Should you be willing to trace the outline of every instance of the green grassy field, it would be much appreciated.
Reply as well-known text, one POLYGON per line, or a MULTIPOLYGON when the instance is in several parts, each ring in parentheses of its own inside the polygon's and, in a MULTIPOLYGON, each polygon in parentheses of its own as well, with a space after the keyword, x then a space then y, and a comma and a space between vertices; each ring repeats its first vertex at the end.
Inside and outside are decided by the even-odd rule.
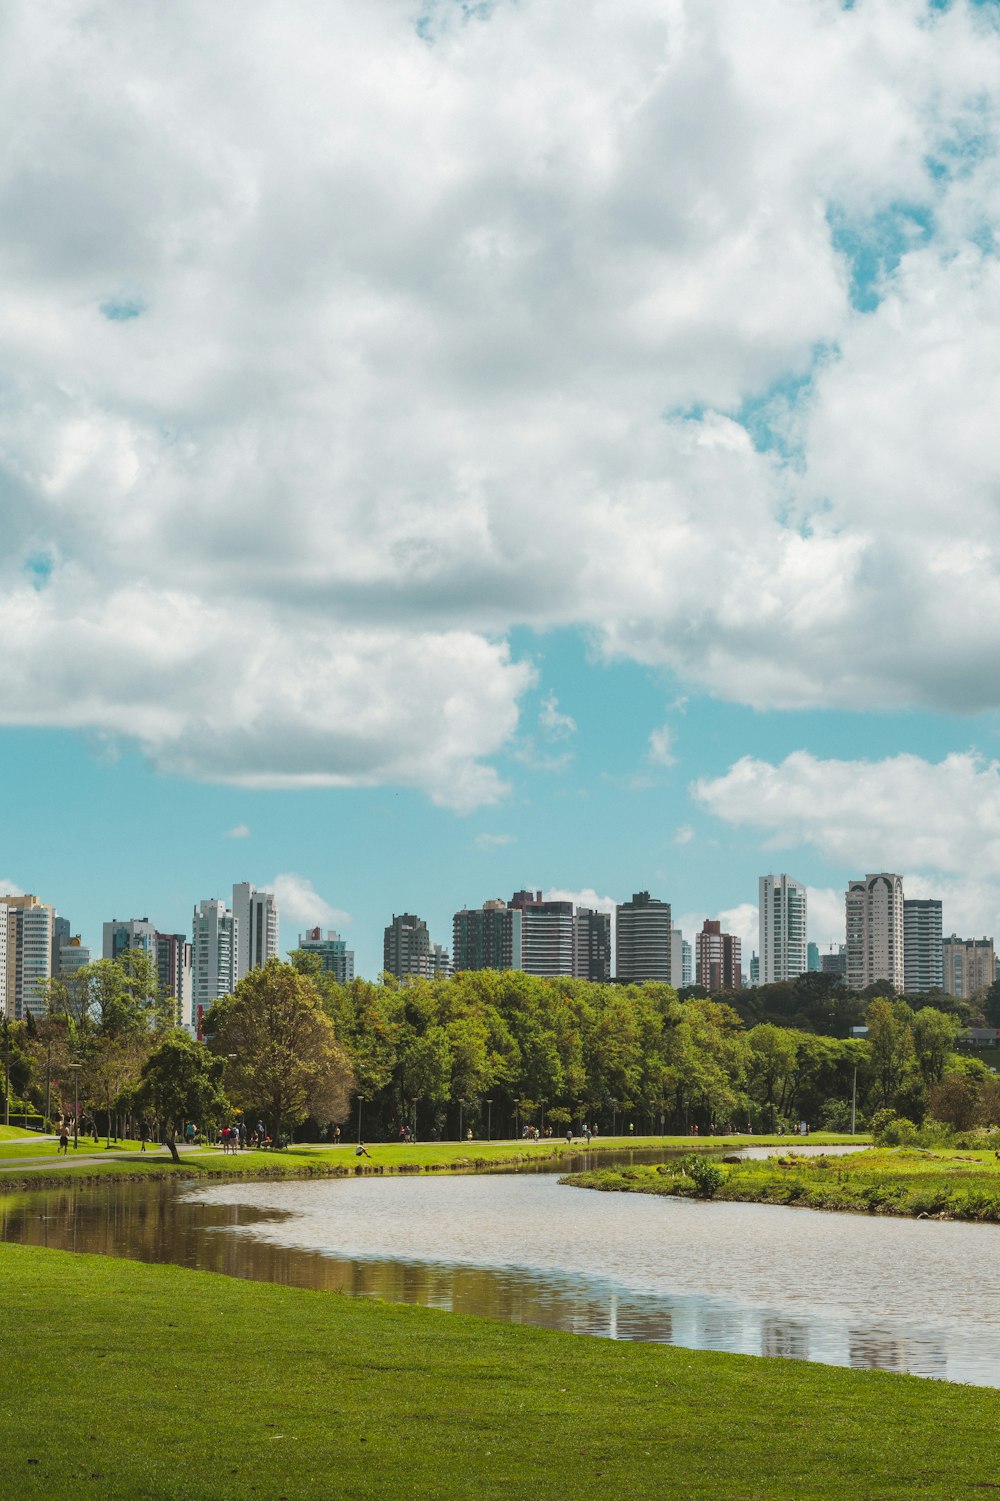
MULTIPOLYGON (((122 1143, 105 1154, 103 1139, 97 1146, 82 1139, 78 1153, 71 1146, 63 1164, 32 1175, 32 1168, 40 1161, 49 1162, 57 1156, 55 1141, 5 1146, 0 1142, 0 1159, 9 1165, 0 1166, 0 1191, 100 1178, 110 1174, 144 1177, 160 1174, 194 1178, 226 1176, 290 1177, 366 1173, 409 1173, 444 1171, 488 1171, 520 1166, 535 1161, 553 1162, 584 1149, 580 1140, 568 1147, 564 1138, 537 1141, 451 1142, 419 1144, 368 1144, 368 1157, 356 1158, 353 1145, 337 1147, 298 1145, 279 1152, 248 1150, 235 1155, 208 1148, 183 1153, 180 1165, 173 1164, 163 1148, 157 1147, 140 1155, 137 1142, 122 1143), (74 1164, 74 1158, 102 1157, 102 1161, 74 1164)), ((788 1144, 788 1138, 603 1137, 590 1143, 590 1152, 619 1151, 624 1149, 721 1150, 742 1144, 788 1144)), ((850 1142, 852 1138, 819 1134, 809 1139, 814 1145, 850 1142)))
POLYGON ((973 1497, 1000 1488, 1000 1464, 990 1438, 1000 1413, 1000 1393, 890 1375, 590 1338, 187 1271, 0 1244, 0 1415, 3 1437, 0 1495, 127 1501, 329 1501, 333 1498, 442 1498, 514 1501, 616 1501, 620 1498, 683 1498, 687 1501, 806 1501, 973 1497))
MULTIPOLYGON (((711 1198, 912 1217, 921 1216, 1000 1223, 1000 1165, 992 1152, 927 1151, 900 1148, 872 1150, 853 1155, 795 1161, 781 1157, 721 1166, 722 1179, 711 1198)), ((601 1169, 568 1177, 566 1181, 578 1187, 667 1196, 697 1196, 699 1186, 679 1166, 666 1168, 643 1166, 601 1169)))

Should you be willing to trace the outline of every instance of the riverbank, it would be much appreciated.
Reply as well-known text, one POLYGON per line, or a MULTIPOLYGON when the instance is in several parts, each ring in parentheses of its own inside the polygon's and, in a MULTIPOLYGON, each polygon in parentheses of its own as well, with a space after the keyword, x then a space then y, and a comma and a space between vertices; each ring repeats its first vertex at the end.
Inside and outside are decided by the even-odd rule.
POLYGON ((303 1501, 384 1496, 602 1501, 615 1496, 684 1498, 688 1501, 832 1501, 848 1495, 939 1501, 1000 1487, 1000 1466, 984 1439, 1000 1412, 999 1393, 880 1373, 586 1338, 413 1307, 371 1303, 190 1271, 0 1244, 0 1283, 7 1289, 0 1331, 0 1388, 6 1489, 22 1498, 70 1495, 82 1501, 245 1501, 254 1497, 303 1501))
POLYGON ((789 1156, 719 1165, 717 1174, 688 1174, 681 1165, 600 1168, 567 1176, 563 1181, 572 1186, 606 1191, 714 1199, 886 1215, 1000 1223, 1000 1165, 992 1152, 924 1151, 901 1149, 870 1150, 844 1156, 795 1160, 789 1156))
MULTIPOLYGON (((789 1138, 731 1136, 699 1139, 688 1137, 601 1137, 587 1145, 580 1138, 567 1145, 565 1138, 538 1141, 450 1142, 407 1145, 395 1143, 367 1145, 366 1155, 358 1158, 354 1144, 335 1146, 304 1144, 277 1151, 246 1150, 235 1155, 208 1148, 183 1149, 180 1163, 175 1163, 161 1146, 140 1155, 137 1142, 119 1143, 110 1149, 82 1142, 78 1152, 57 1158, 57 1142, 50 1140, 0 1147, 0 1192, 100 1181, 110 1175, 130 1181, 144 1181, 153 1175, 202 1180, 332 1177, 370 1174, 508 1171, 533 1164, 552 1165, 581 1154, 645 1150, 719 1152, 748 1145, 789 1144, 789 1138)), ((810 1136, 810 1145, 850 1144, 864 1139, 833 1134, 810 1136)))

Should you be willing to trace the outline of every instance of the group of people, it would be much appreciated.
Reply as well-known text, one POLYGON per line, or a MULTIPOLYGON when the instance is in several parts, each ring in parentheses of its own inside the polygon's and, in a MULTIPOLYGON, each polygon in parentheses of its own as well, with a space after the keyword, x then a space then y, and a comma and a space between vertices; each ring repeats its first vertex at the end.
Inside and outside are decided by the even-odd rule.
POLYGON ((258 1122, 255 1128, 248 1130, 246 1122, 243 1121, 232 1125, 222 1127, 218 1134, 218 1139, 224 1153, 234 1153, 248 1149, 268 1149, 274 1144, 262 1121, 258 1122))

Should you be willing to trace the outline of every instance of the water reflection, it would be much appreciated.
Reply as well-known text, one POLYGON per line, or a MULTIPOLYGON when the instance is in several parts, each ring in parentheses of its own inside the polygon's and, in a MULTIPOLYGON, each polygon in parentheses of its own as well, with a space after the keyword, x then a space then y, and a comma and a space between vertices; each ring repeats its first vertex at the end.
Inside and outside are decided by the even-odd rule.
POLYGON ((882 1369, 1000 1387, 1000 1316, 981 1295, 991 1282, 1000 1233, 995 1227, 880 1220, 740 1204, 713 1204, 591 1193, 559 1186, 551 1176, 491 1177, 486 1178, 239 1183, 192 1189, 165 1182, 102 1185, 98 1190, 65 1188, 0 1200, 0 1238, 26 1243, 185 1265, 235 1276, 427 1306, 585 1334, 882 1369))

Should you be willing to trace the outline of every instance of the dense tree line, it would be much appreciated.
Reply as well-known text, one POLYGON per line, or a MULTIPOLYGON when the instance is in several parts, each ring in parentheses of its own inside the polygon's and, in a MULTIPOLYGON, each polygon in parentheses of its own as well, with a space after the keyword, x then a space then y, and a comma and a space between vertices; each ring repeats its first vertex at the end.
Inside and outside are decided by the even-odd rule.
POLYGON ((530 1127, 579 1130, 585 1120, 605 1134, 634 1128, 635 1133, 773 1129, 806 1119, 813 1127, 847 1128, 854 1104, 859 1125, 881 1110, 919 1124, 928 1114, 955 1124, 1000 1121, 994 1077, 981 1063, 956 1051, 963 1004, 880 994, 853 996, 826 975, 723 997, 677 992, 667 985, 603 985, 569 979, 544 980, 518 972, 471 972, 440 980, 334 983, 309 953, 295 952, 287 964, 273 959, 210 1009, 205 1046, 175 1027, 171 1006, 159 995, 154 972, 142 954, 89 965, 70 981, 49 984, 45 1018, 1 1025, 0 1042, 12 1116, 24 1100, 53 1119, 75 1107, 108 1137, 153 1119, 171 1136, 190 1120, 207 1127, 238 1114, 260 1120, 277 1136, 303 1126, 310 1135, 341 1129, 376 1139, 396 1136, 404 1123, 420 1137, 509 1136, 530 1127), (864 1039, 845 1035, 862 1023, 869 1029, 864 1039))

